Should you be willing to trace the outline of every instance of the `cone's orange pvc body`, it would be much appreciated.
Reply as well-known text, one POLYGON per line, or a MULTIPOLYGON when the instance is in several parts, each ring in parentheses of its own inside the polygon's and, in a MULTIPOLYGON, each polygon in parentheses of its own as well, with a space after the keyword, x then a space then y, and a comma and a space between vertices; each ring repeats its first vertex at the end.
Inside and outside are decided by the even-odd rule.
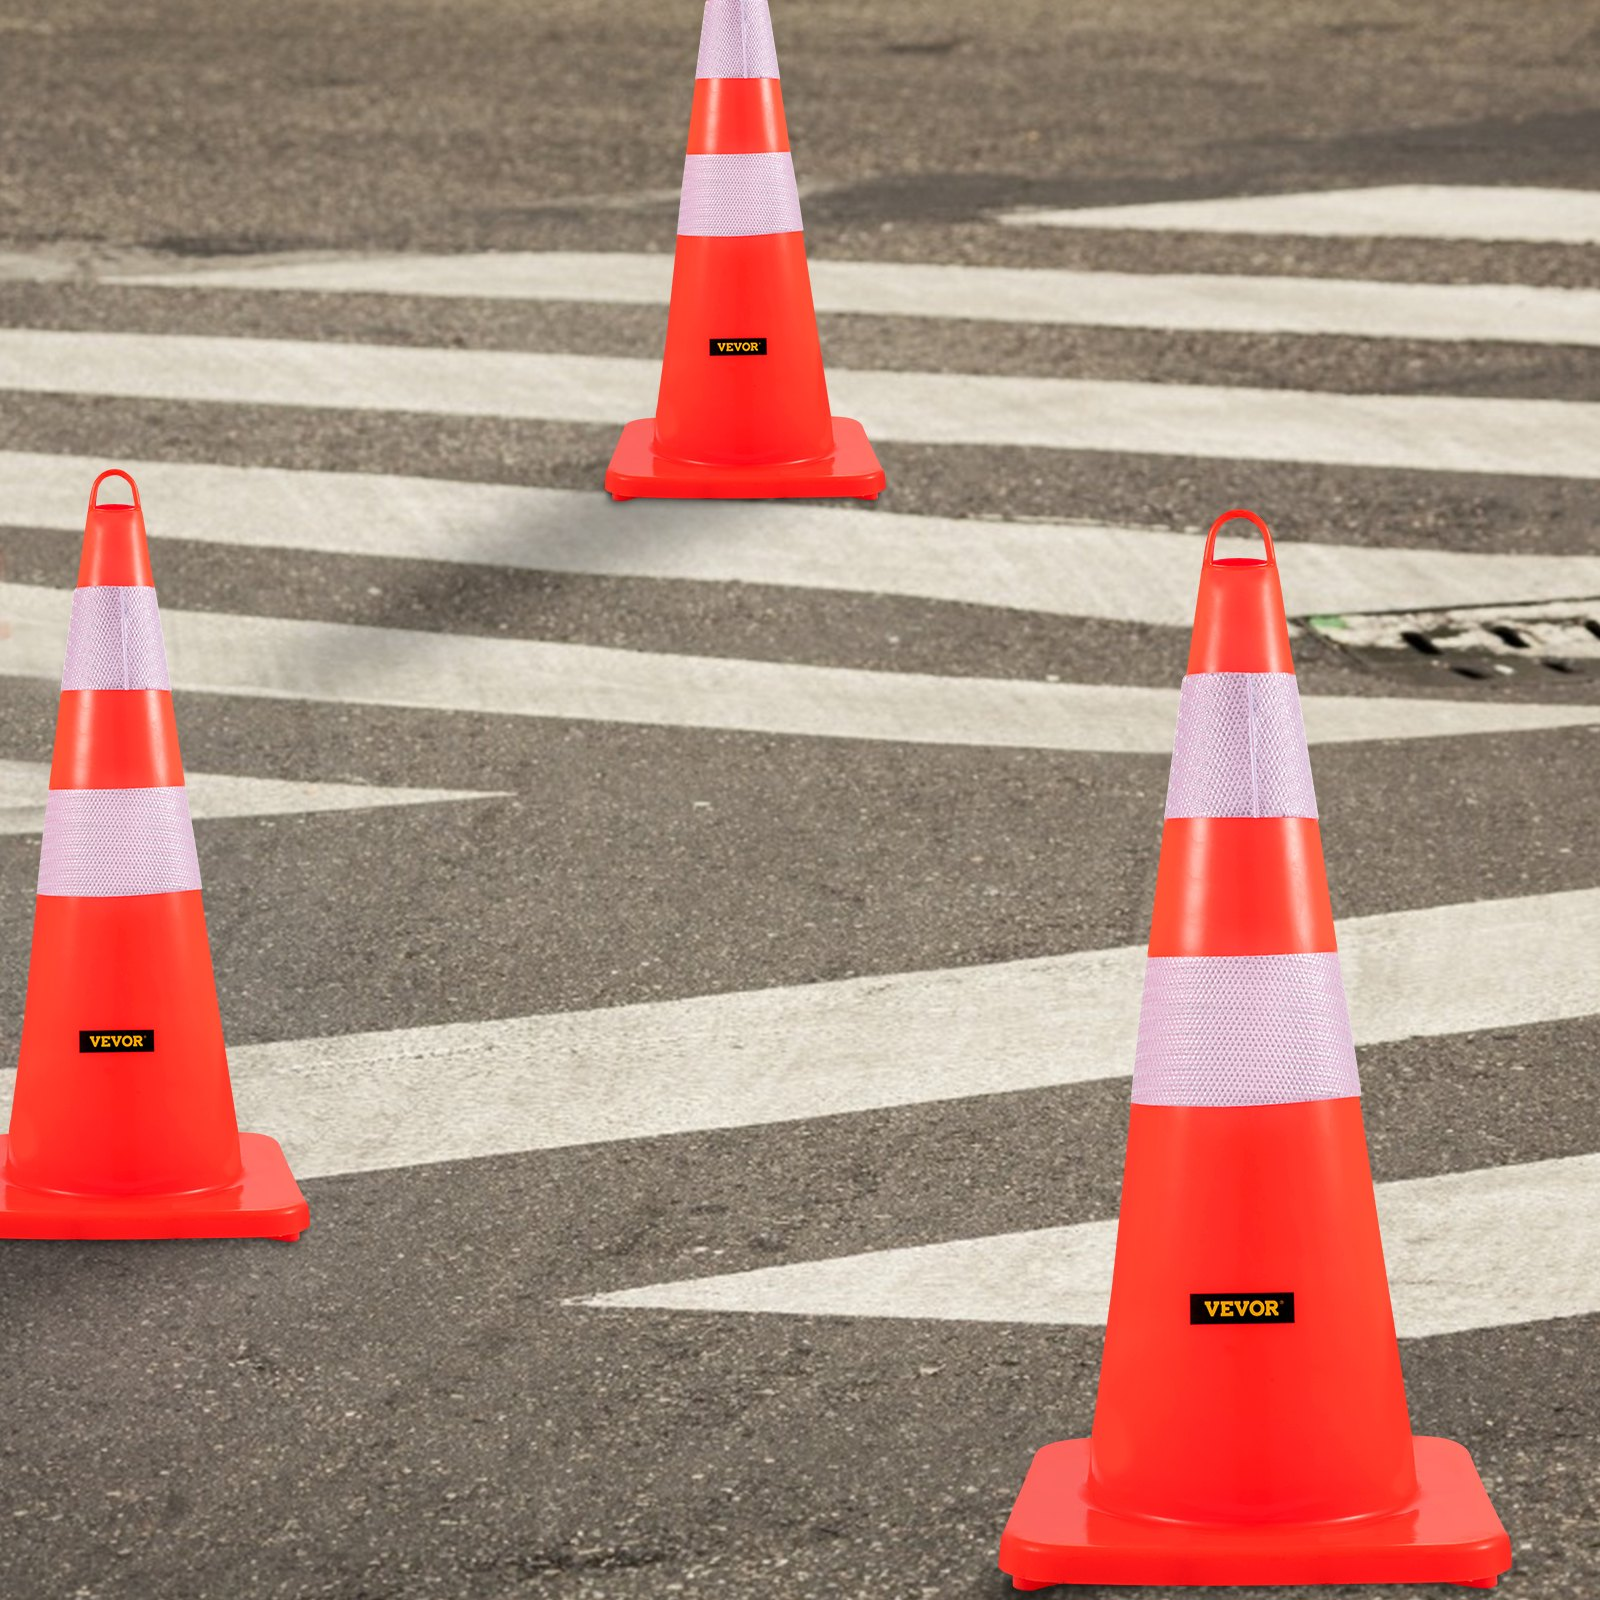
POLYGON ((308 1223, 307 1207, 274 1140, 237 1129, 141 506, 94 503, 106 473, 94 483, 73 610, 48 798, 26 1003, 10 1131, 0 1138, 0 1238, 296 1237, 308 1223))
POLYGON ((1114 1289, 1115 1333, 1106 1340, 1090 1455, 1094 1499, 1108 1510, 1189 1521, 1301 1521, 1382 1515, 1400 1509, 1416 1491, 1412 1444, 1358 1098, 1351 1097, 1262 1106, 1133 1106, 1114 1289), (1292 1294, 1294 1322, 1248 1325, 1238 1318, 1260 1300, 1259 1316, 1282 1314, 1292 1294), (1191 1321, 1192 1293, 1216 1303, 1218 1323, 1191 1321))
POLYGON ((681 238, 678 243, 673 272, 673 305, 666 337, 663 380, 654 421, 653 449, 661 456, 711 467, 766 468, 829 458, 834 437, 801 233, 734 239, 681 238), (763 354, 725 356, 711 355, 717 329, 760 333, 763 354))
POLYGON ((605 487, 616 497, 877 497, 885 477, 859 423, 830 413, 767 0, 706 0, 690 126, 664 358, 656 416, 627 424, 606 474, 605 487))
POLYGON ((1443 1581, 1488 1588, 1510 1564, 1510 1545, 1463 1447, 1410 1433, 1306 749, 1271 536, 1253 513, 1231 512, 1214 524, 1206 546, 1189 672, 1183 684, 1147 965, 1112 1292, 1092 1434, 1038 1452, 1001 1541, 1000 1564, 1020 1590, 1059 1584, 1260 1584, 1443 1581), (1264 561, 1214 560, 1216 531, 1234 515, 1256 522, 1267 545, 1264 561))

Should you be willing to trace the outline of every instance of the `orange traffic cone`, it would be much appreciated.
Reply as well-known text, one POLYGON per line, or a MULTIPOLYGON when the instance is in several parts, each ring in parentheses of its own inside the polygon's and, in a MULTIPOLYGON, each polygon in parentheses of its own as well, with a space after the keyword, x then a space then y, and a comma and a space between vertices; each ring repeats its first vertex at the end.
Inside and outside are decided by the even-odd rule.
POLYGON ((706 0, 682 192, 666 345, 656 417, 627 423, 606 474, 604 487, 620 500, 637 497, 746 498, 813 496, 875 498, 885 486, 885 476, 859 422, 830 415, 767 0, 706 0))
POLYGON ((1057 1584, 1268 1584, 1440 1581, 1490 1588, 1511 1563, 1510 1544, 1463 1446, 1410 1434, 1304 736, 1272 539, 1258 516, 1235 510, 1218 519, 1208 538, 1171 771, 1140 1028, 1112 1295, 1092 1437, 1048 1445, 1036 1455, 1002 1539, 999 1564, 1021 1590, 1057 1584), (1236 516, 1256 524, 1265 542, 1265 559, 1215 559, 1217 529, 1236 516))
POLYGON ((0 1137, 0 1238, 296 1237, 308 1225, 308 1209, 275 1140, 237 1131, 159 617, 137 487, 126 473, 111 470, 94 481, 72 611, 45 821, 28 987, 10 1133, 0 1137), (134 503, 97 505, 100 484, 109 476, 127 480, 134 503))

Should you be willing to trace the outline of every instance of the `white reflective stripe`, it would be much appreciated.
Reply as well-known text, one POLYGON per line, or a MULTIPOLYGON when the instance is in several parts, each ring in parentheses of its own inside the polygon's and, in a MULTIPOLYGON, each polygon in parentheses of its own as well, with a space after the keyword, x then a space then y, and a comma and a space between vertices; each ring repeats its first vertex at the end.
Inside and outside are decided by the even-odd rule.
POLYGON ((147 586, 107 586, 78 587, 73 596, 61 686, 62 690, 171 688, 155 591, 147 586))
POLYGON ((707 0, 703 17, 696 78, 776 78, 780 77, 769 8, 766 0, 707 0))
POLYGON ((1296 680, 1292 673, 1208 673, 1189 675, 1183 680, 1165 814, 1169 818, 1204 817, 1318 817, 1296 680))
POLYGON ((1147 964, 1131 1097, 1136 1104, 1198 1107, 1261 1105, 1358 1096, 1360 1089, 1347 1005, 1336 952, 1239 956, 1151 957, 1147 964))
POLYGON ((38 888, 39 896, 108 897, 167 893, 200 889, 201 883, 186 793, 182 786, 127 789, 52 789, 47 794, 38 888))
POLYGON ((716 155, 688 155, 686 159, 677 232, 681 236, 722 237, 758 236, 802 231, 802 223, 791 153, 783 151, 716 155))

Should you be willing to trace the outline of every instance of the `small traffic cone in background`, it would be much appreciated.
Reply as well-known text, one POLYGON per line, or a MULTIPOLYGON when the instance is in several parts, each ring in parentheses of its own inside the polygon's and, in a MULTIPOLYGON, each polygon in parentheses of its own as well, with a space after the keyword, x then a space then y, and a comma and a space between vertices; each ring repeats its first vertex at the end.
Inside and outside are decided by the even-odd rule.
POLYGON ((681 201, 665 352, 656 417, 627 423, 605 476, 605 488, 616 497, 753 498, 808 496, 876 498, 886 481, 860 423, 830 415, 767 0, 706 0, 681 201))
POLYGON ((1112 1293, 1092 1436, 1046 1446, 1035 1457, 1002 1539, 999 1564, 1021 1590, 1059 1584, 1283 1584, 1435 1581, 1490 1588, 1511 1563, 1510 1544, 1464 1447, 1410 1434, 1310 773, 1275 557, 1267 526, 1250 512, 1220 517, 1208 537, 1170 777, 1137 1053, 1112 1293), (1261 530, 1265 559, 1216 559, 1218 528, 1240 516, 1261 530))
POLYGON ((0 1238, 139 1238, 260 1236, 293 1240, 308 1224, 308 1208, 274 1139, 237 1130, 159 617, 137 487, 126 473, 112 470, 94 481, 71 617, 45 823, 20 1056, 9 1135, 0 1136, 0 1238), (128 482, 133 504, 96 504, 100 484, 112 476, 128 482))

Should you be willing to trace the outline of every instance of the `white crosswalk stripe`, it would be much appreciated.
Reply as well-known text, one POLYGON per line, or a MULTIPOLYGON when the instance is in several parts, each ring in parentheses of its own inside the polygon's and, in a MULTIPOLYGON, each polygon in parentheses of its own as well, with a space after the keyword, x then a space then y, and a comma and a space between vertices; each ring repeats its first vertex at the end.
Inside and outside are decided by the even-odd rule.
MULTIPOLYGON (((1169 751, 1178 701, 1177 690, 928 675, 697 656, 163 608, 174 685, 189 690, 333 703, 924 744, 1154 754, 1169 751)), ((1302 701, 1308 738, 1313 744, 1432 738, 1600 725, 1600 706, 1307 695, 1302 701)), ((57 678, 70 601, 68 591, 0 583, 0 618, 10 623, 10 636, 0 640, 0 677, 57 678)))
MULTIPOLYGON (((1119 1079, 1130 1071, 1143 952, 1131 947, 627 1005, 246 1045, 231 1052, 242 1120, 280 1133, 305 1178, 867 1114, 1119 1079)), ((182 460, 135 462, 161 564, 163 541, 260 552, 883 596, 1180 629, 1192 615, 1199 529, 1049 522, 798 504, 612 504, 596 491, 182 460)), ((314 705, 744 732, 832 740, 1158 757, 1170 751, 1177 689, 895 672, 169 607, 163 610, 177 691, 314 705)), ((831 398, 885 443, 1061 451, 1591 482, 1600 476, 1600 404, 1584 401, 1261 389, 964 372, 830 369, 831 398)), ((818 306, 831 313, 955 322, 1583 347, 1600 347, 1600 294, 1591 289, 1298 277, 1094 272, 927 263, 819 261, 813 267, 818 306)), ((542 421, 611 427, 652 410, 658 373, 654 351, 635 358, 154 333, 0 329, 0 392, 103 398, 377 414, 542 421)), ((1394 910, 1342 921, 1339 934, 1358 1045, 1577 1021, 1600 1013, 1600 889, 1394 910)), ((1380 1191, 1400 1330, 1417 1338, 1600 1309, 1578 1251, 1600 1220, 1600 1157, 1586 1155, 1408 1179, 1380 1191), (1531 1309, 1514 1291, 1530 1275, 1542 1293, 1531 1309)), ((1095 1216, 1040 1230, 911 1246, 623 1290, 585 1302, 616 1308, 1094 1324, 1103 1317, 1113 1224, 1095 1216)), ((1566 190, 1401 187, 1011 214, 1015 226, 1576 244, 1600 243, 1600 196, 1566 190)), ((519 252, 446 257, 308 258, 102 272, 95 281, 127 287, 661 306, 671 276, 668 256, 519 252)), ((1328 522, 1281 530, 1285 589, 1293 616, 1429 612, 1600 595, 1600 556, 1563 536, 1512 554, 1328 542, 1328 522)), ((59 680, 75 539, 96 460, 15 450, 0 453, 0 525, 62 535, 60 583, 0 583, 0 678, 34 686, 59 680)), ((1600 705, 1467 693, 1448 697, 1305 695, 1313 744, 1440 740, 1600 726, 1600 705)), ((283 780, 213 772, 188 777, 197 819, 349 811, 357 828, 377 808, 485 799, 498 792, 283 780)), ((14 744, 0 751, 0 835, 37 832, 48 766, 14 744)), ((66 276, 59 263, 20 255, 0 262, 0 278, 66 276)))
MULTIPOLYGON (((184 775, 190 814, 194 820, 265 817, 441 803, 493 798, 487 791, 435 790, 346 783, 308 782, 189 771, 184 775)), ((0 835, 38 833, 43 826, 49 767, 44 763, 0 759, 0 835)))
POLYGON ((1072 209, 1034 209, 1009 213, 1000 220, 1015 224, 1074 228, 1204 232, 1331 237, 1468 240, 1586 245, 1600 244, 1600 193, 1565 189, 1432 185, 1397 185, 1378 187, 1072 209))
MULTIPOLYGON (((1376 1186, 1397 1332, 1416 1338, 1600 1311, 1600 1276, 1593 1271, 1589 1242, 1600 1228, 1600 1155, 1442 1174, 1376 1186), (1529 1281, 1540 1285, 1537 1297, 1525 1292, 1529 1281)), ((896 1317, 1058 1324, 1104 1323, 1110 1290, 1117 1223, 1103 1220, 1055 1228, 890 1250, 656 1285, 602 1295, 585 1302, 596 1306, 823 1316, 896 1317)))
MULTIPOLYGON (((1200 531, 952 518, 779 502, 753 517, 746 506, 721 502, 640 501, 620 509, 594 493, 380 475, 136 461, 125 463, 144 487, 152 536, 227 546, 475 564, 520 570, 771 585, 894 595, 1186 628, 1192 617, 1200 531)), ((1600 595, 1600 555, 1495 555, 1311 543, 1278 529, 1286 604, 1292 616, 1425 609, 1512 602, 1528 597, 1600 595)), ((80 534, 85 487, 103 463, 81 457, 0 452, 0 505, 8 522, 80 534)))
MULTIPOLYGON (((813 293, 818 312, 1071 326, 1581 345, 1600 345, 1600 291, 1529 286, 1392 283, 1301 277, 1154 274, 819 260, 811 262, 813 293)), ((479 255, 330 257, 220 265, 181 271, 116 275, 112 281, 150 287, 413 295, 451 298, 666 305, 670 289, 672 259, 666 256, 599 253, 493 252, 479 255)))
MULTIPOLYGON (((602 1010, 259 1046, 233 1053, 240 1103, 258 1124, 280 1130, 307 1173, 339 1172, 807 1119, 1098 1081, 1131 1072, 1144 951, 1131 947, 980 967, 902 974, 602 1010), (401 1126, 381 1113, 396 1096, 419 1114, 401 1126)), ((1341 954, 1358 1046, 1585 1016, 1599 1004, 1591 957, 1600 940, 1600 892, 1592 890, 1351 918, 1340 925, 1341 954)))
MULTIPOLYGON (((300 1172, 312 1176, 809 1119, 1101 1081, 1131 1072, 1145 951, 1134 946, 994 965, 898 974, 596 1010, 251 1045, 231 1051, 236 1094, 245 1123, 277 1130, 300 1172), (384 1109, 397 1102, 414 1114, 396 1121, 384 1109)), ((1357 1046, 1585 1016, 1599 1003, 1591 957, 1600 937, 1600 889, 1347 918, 1338 930, 1357 1046)))
MULTIPOLYGON (((1161 456, 1592 479, 1600 476, 1600 402, 1319 392, 950 373, 837 370, 828 375, 831 400, 881 441, 1148 454, 1161 456)), ((632 358, 235 338, 14 329, 0 331, 0 389, 194 402, 288 406, 616 425, 652 413, 659 373, 657 361, 632 358)))

